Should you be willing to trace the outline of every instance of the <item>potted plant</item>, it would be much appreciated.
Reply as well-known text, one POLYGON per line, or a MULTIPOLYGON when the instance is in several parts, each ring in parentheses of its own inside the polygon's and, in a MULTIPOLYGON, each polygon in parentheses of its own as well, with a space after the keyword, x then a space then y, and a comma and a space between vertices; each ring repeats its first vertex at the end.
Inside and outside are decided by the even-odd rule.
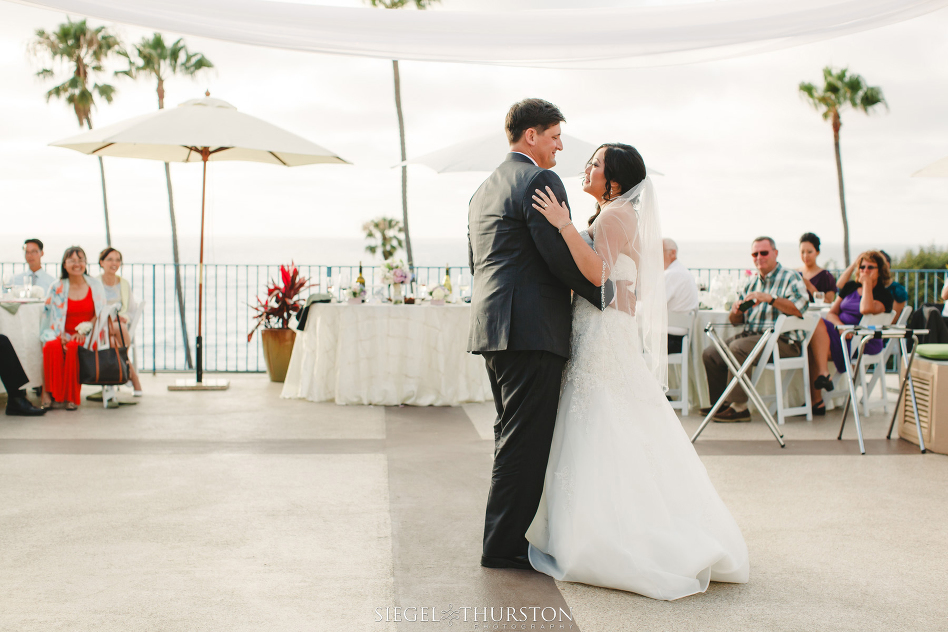
POLYGON ((307 280, 299 275, 297 267, 291 262, 290 267, 280 265, 280 284, 275 279, 268 282, 266 298, 257 297, 258 305, 252 306, 256 313, 254 318, 258 321, 248 335, 248 344, 256 330, 262 326, 261 338, 268 374, 272 382, 284 382, 295 341, 296 331, 289 327, 290 317, 301 310, 305 301, 300 297, 301 291, 307 287, 307 280))

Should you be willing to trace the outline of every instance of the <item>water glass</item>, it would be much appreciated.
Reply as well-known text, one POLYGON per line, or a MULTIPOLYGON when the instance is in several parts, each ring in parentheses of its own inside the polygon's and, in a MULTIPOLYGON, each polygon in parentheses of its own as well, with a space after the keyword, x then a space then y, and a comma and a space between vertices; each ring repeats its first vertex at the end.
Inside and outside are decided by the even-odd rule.
POLYGON ((813 297, 814 295, 814 302, 819 303, 824 303, 825 296, 824 292, 817 291, 819 292, 814 292, 813 297))

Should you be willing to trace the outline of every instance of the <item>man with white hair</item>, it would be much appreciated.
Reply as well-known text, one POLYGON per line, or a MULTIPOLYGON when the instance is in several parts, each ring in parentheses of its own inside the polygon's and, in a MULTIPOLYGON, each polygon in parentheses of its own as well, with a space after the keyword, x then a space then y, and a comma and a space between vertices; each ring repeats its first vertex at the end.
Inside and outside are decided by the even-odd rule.
MULTIPOLYGON (((663 249, 667 306, 668 312, 685 312, 699 308, 699 293, 693 276, 683 264, 678 261, 678 245, 671 239, 666 237, 663 241, 663 249)), ((680 353, 682 349, 682 338, 688 333, 684 328, 668 327, 668 353, 680 353)))

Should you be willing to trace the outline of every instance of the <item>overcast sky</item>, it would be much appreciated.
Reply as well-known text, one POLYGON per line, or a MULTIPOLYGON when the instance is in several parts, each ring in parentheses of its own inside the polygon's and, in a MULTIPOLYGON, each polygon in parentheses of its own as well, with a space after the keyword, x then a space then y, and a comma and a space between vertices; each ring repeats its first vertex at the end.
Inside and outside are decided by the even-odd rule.
MULTIPOLYGON (((948 10, 853 36, 757 56, 684 66, 612 71, 560 71, 412 62, 402 62, 402 92, 410 157, 501 128, 510 103, 531 95, 558 103, 568 120, 563 131, 593 143, 620 141, 636 145, 649 165, 667 174, 656 181, 665 233, 684 241, 742 241, 762 232, 792 242, 804 231, 815 231, 828 243, 842 240, 831 128, 797 93, 800 80, 818 82, 824 65, 846 66, 882 88, 891 108, 870 116, 847 111, 843 117, 842 148, 852 240, 857 243, 945 244, 948 180, 911 178, 909 174, 948 154, 948 10)), ((260 164, 216 163, 209 170, 209 231, 216 236, 360 237, 361 222, 379 215, 400 217, 399 153, 390 61, 281 51, 188 37, 188 46, 212 59, 216 70, 195 81, 173 78, 166 86, 169 107, 205 92, 333 150, 356 166, 311 166, 289 169, 260 164)), ((96 159, 46 144, 79 132, 74 114, 64 103, 43 101, 49 85, 33 77, 38 65, 27 56, 27 44, 36 28, 53 29, 65 15, 0 1, 0 194, 4 236, 103 233, 99 168, 96 159)), ((169 233, 166 190, 160 162, 105 158, 113 239, 147 234, 162 238, 169 233)), ((409 168, 411 233, 415 239, 464 238, 467 201, 486 174, 437 175, 422 166, 409 168)), ((97 128, 157 108, 154 83, 115 77, 116 99, 92 113, 97 128)), ((172 164, 179 231, 196 235, 199 228, 201 166, 172 164)), ((445 8, 536 6, 538 2, 443 0, 445 8)), ((588 217, 592 203, 573 181, 567 183, 575 218, 588 217)), ((113 24, 123 41, 131 44, 152 31, 113 24)), ((600 0, 586 5, 622 5, 619 0, 600 0)), ((358 5, 358 0, 337 0, 323 4, 358 5)))

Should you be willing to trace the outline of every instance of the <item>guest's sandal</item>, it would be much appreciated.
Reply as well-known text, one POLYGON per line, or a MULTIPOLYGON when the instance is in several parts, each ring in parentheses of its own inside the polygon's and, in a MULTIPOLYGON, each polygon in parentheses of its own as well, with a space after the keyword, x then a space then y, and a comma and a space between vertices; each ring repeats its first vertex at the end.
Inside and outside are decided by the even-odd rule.
POLYGON ((834 390, 834 385, 832 381, 828 375, 820 375, 815 378, 814 385, 817 390, 823 390, 830 391, 834 390))
POLYGON ((826 410, 824 402, 821 401, 812 405, 812 416, 826 416, 826 410))
POLYGON ((78 409, 78 407, 75 403, 71 402, 66 402, 65 405, 65 410, 70 411, 74 411, 78 409))

